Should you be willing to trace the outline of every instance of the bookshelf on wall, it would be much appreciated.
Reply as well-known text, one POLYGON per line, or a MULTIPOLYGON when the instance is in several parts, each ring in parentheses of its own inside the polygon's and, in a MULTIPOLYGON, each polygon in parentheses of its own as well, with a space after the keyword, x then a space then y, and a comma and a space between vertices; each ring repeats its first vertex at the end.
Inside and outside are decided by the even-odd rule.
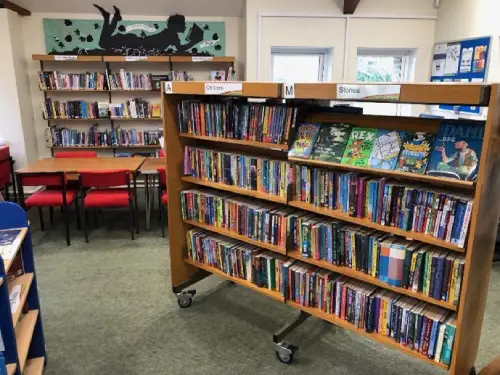
POLYGON ((54 72, 74 74, 96 73, 91 87, 85 85, 83 89, 55 89, 51 87, 44 89, 40 88, 43 93, 44 101, 43 105, 49 100, 68 103, 67 108, 73 105, 89 107, 94 104, 95 115, 90 118, 51 118, 43 116, 48 125, 46 133, 47 147, 51 149, 52 154, 58 150, 76 149, 81 150, 95 150, 104 155, 124 156, 138 153, 142 154, 155 155, 160 148, 158 140, 162 130, 161 101, 159 88, 144 87, 121 89, 107 85, 106 73, 120 75, 120 70, 133 74, 151 74, 158 77, 177 74, 176 79, 186 79, 181 72, 187 72, 190 79, 210 79, 210 70, 227 71, 229 68, 234 71, 235 57, 131 56, 75 56, 41 55, 33 54, 32 59, 40 62, 40 72, 54 72), (110 111, 107 116, 97 117, 99 113, 99 103, 110 103, 110 111), (53 137, 65 141, 54 144, 53 137), (132 113, 131 106, 138 108, 137 113, 132 113), (70 143, 73 139, 80 144, 76 145, 70 143), (103 80, 100 85, 96 82, 99 78, 103 80), (112 137, 110 129, 115 129, 112 137), (96 141, 88 141, 92 137, 96 141), (134 105, 128 105, 132 100, 134 105), (139 113, 139 109, 146 114, 139 113), (112 109, 118 112, 113 114, 112 109), (107 140, 103 139, 106 133, 107 140), (101 72, 101 77, 96 76, 101 72))
MULTIPOLYGON (((296 108, 295 120, 284 125, 306 123, 348 123, 361 127, 437 134, 441 124, 439 119, 381 116, 311 111, 305 104, 308 100, 354 100, 340 96, 341 86, 333 83, 284 85, 271 83, 238 82, 216 85, 212 82, 174 82, 162 89, 163 122, 169 156, 167 160, 169 201, 168 212, 172 286, 181 307, 189 307, 195 292, 188 287, 210 274, 216 274, 298 309, 300 314, 296 320, 273 336, 280 361, 290 363, 297 348, 282 341, 284 337, 308 317, 315 316, 412 356, 454 374, 468 374, 473 369, 478 350, 500 207, 494 193, 498 182, 498 120, 500 85, 448 84, 397 84, 398 96, 389 98, 377 97, 374 101, 388 101, 407 104, 450 104, 488 107, 488 117, 484 127, 484 136, 477 178, 471 181, 421 174, 377 169, 288 157, 296 128, 291 128, 278 143, 265 124, 258 140, 246 141, 246 136, 236 135, 229 128, 208 130, 207 122, 184 122, 183 102, 193 101, 215 103, 218 95, 231 96, 239 99, 230 103, 232 110, 247 98, 266 98, 268 106, 283 106, 278 99, 286 99, 285 108, 296 108), (369 176, 375 179, 386 178, 403 186, 412 186, 443 191, 454 196, 466 196, 472 208, 466 241, 462 246, 431 235, 380 224, 333 209, 329 209, 301 201, 295 194, 297 178, 289 180, 287 165, 316 168, 337 174, 350 173, 369 176), (395 285, 349 265, 305 256, 295 247, 293 234, 287 233, 289 222, 280 218, 298 214, 311 215, 323 221, 333 220, 347 231, 368 231, 393 238, 396 243, 404 242, 407 247, 418 245, 423 250, 432 249, 434 254, 450 256, 462 264, 461 284, 452 287, 457 294, 454 301, 429 295, 428 291, 395 285), (298 298, 290 283, 300 282, 296 275, 309 275, 308 269, 324 275, 330 270, 339 301, 329 302, 347 308, 346 296, 337 294, 346 290, 366 308, 371 296, 379 301, 390 297, 396 312, 412 313, 417 322, 425 322, 428 332, 416 323, 413 334, 424 332, 420 339, 413 336, 422 346, 419 351, 406 335, 399 335, 397 321, 377 320, 397 330, 394 338, 384 329, 367 320, 348 315, 339 306, 339 315, 321 305, 321 299, 298 298), (274 238, 260 230, 248 234, 248 226, 237 227, 232 221, 226 227, 220 223, 238 211, 248 213, 255 206, 255 210, 272 210, 279 226, 274 238), (263 191, 264 160, 278 163, 278 189, 263 191), (225 258, 203 256, 208 247, 233 254, 245 266, 224 268, 225 258), (275 267, 262 272, 274 274, 262 282, 261 275, 247 269, 249 260, 261 262, 254 267, 275 267), (244 171, 236 182, 230 178, 221 182, 214 179, 228 174, 225 167, 244 171), (210 176, 206 169, 196 169, 197 164, 214 160, 210 168, 221 168, 210 176), (205 213, 225 206, 224 217, 219 210, 216 216, 199 216, 198 206, 205 213), (249 181, 254 165, 260 177, 257 190, 249 181), (438 340, 446 353, 436 353, 438 340), (238 164, 225 164, 229 160, 238 160, 238 164)), ((362 90, 379 90, 380 85, 354 85, 362 90)), ((363 317, 382 317, 363 310, 363 317)))

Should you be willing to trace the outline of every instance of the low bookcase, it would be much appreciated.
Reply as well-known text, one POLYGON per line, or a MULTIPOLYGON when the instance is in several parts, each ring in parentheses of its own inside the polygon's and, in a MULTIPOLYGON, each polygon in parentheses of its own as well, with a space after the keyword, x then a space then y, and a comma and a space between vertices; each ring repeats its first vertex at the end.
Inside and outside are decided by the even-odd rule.
MULTIPOLYGON (((285 336, 310 316, 315 316, 413 356, 447 371, 451 374, 468 374, 474 371, 474 365, 478 351, 500 209, 497 187, 500 182, 500 142, 499 85, 459 84, 398 84, 398 96, 389 98, 377 97, 371 101, 433 105, 439 104, 480 106, 488 108, 478 174, 474 182, 421 174, 382 170, 296 158, 289 158, 287 152, 291 146, 294 129, 289 129, 291 135, 281 144, 212 137, 180 132, 179 119, 180 102, 186 100, 215 101, 218 95, 233 96, 242 100, 246 98, 264 98, 274 105, 286 105, 299 108, 296 122, 330 123, 341 122, 356 126, 438 134, 440 119, 366 115, 352 113, 316 112, 310 110, 311 100, 343 100, 345 96, 339 97, 341 84, 332 83, 283 85, 274 83, 235 82, 215 88, 211 82, 167 82, 162 88, 163 123, 166 136, 168 178, 167 185, 169 197, 168 214, 172 286, 182 308, 190 305, 195 292, 190 286, 210 274, 216 274, 301 310, 298 319, 274 335, 278 357, 283 362, 290 362, 297 347, 282 342, 285 336), (302 257, 300 252, 290 246, 288 237, 284 246, 261 242, 220 227, 183 219, 181 193, 186 190, 206 188, 232 193, 243 199, 249 198, 289 208, 293 208, 358 226, 426 244, 465 257, 462 282, 458 304, 430 297, 422 293, 390 285, 363 272, 322 261, 302 257), (394 179, 400 184, 411 185, 418 184, 472 197, 473 206, 467 240, 463 248, 430 235, 401 230, 397 227, 381 225, 334 210, 322 208, 295 200, 293 194, 293 183, 286 187, 285 196, 265 194, 258 191, 195 178, 184 174, 185 146, 197 147, 284 161, 293 165, 307 165, 340 172, 350 172, 394 179), (400 344, 389 337, 375 332, 366 332, 334 314, 328 314, 317 308, 298 304, 286 298, 286 293, 259 287, 247 280, 229 275, 216 268, 188 257, 186 232, 198 228, 234 239, 276 254, 279 259, 298 259, 304 263, 340 274, 369 285, 400 294, 456 314, 456 328, 451 360, 449 366, 400 344)), ((357 88, 370 90, 379 85, 355 84, 357 88)), ((365 99, 354 99, 358 101, 370 101, 365 99)))

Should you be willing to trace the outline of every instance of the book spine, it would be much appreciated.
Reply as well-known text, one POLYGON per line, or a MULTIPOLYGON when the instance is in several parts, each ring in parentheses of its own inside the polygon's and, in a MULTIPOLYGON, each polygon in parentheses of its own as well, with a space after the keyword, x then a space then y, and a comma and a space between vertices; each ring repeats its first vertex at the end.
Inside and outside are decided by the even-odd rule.
POLYGON ((460 235, 459 239, 457 243, 457 247, 464 248, 465 242, 467 235, 468 230, 471 216, 473 203, 472 201, 468 201, 467 204, 466 208, 462 225, 460 231, 460 235))

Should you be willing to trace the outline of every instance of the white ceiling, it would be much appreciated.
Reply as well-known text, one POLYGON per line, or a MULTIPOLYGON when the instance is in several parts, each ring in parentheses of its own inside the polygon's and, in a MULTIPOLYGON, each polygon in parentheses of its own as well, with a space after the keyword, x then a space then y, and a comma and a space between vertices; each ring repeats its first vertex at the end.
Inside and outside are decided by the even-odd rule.
POLYGON ((22 6, 32 12, 55 13, 94 13, 100 17, 100 13, 91 5, 95 3, 113 13, 113 5, 117 6, 123 15, 135 15, 168 16, 174 14, 181 14, 190 17, 206 17, 210 16, 217 17, 238 17, 243 15, 244 5, 244 0, 12 0, 17 4, 22 6))

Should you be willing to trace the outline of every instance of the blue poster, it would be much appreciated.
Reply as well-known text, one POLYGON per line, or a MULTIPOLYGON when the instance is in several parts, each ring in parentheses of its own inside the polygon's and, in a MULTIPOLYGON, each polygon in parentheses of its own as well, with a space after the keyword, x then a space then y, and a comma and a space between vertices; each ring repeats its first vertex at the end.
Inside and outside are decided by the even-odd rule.
MULTIPOLYGON (((439 43, 434 46, 434 51, 432 65, 431 82, 471 82, 480 83, 486 81, 487 67, 490 47, 491 37, 483 37, 479 38, 445 43, 439 43)), ((481 107, 471 106, 460 106, 458 112, 468 114, 480 114, 481 107)), ((456 107, 449 105, 440 105, 439 109, 453 111, 456 107)))

